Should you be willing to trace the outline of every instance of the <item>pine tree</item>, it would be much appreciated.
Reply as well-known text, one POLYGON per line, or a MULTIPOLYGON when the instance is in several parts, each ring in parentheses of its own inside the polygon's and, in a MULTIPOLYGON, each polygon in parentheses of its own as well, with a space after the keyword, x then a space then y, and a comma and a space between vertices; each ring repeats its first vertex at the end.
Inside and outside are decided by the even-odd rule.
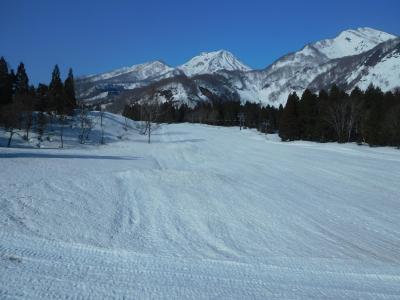
POLYGON ((283 141, 289 141, 299 139, 300 135, 297 109, 299 99, 296 93, 294 93, 289 95, 288 99, 283 111, 280 122, 279 135, 283 141))
POLYGON ((40 148, 40 145, 43 140, 43 135, 44 135, 48 120, 48 116, 45 112, 48 110, 49 106, 49 89, 47 85, 39 83, 39 84, 36 91, 36 96, 37 102, 36 109, 38 112, 36 129, 38 134, 38 145, 40 148))
POLYGON ((382 133, 381 129, 383 113, 383 104, 382 106, 383 95, 382 91, 378 88, 376 88, 371 84, 367 89, 364 96, 364 108, 363 129, 365 140, 369 145, 380 145, 382 142, 382 133))
POLYGON ((388 110, 385 117, 384 127, 387 140, 386 140, 388 145, 395 146, 400 149, 400 97, 399 97, 397 106, 395 105, 388 110))
POLYGON ((341 95, 341 91, 336 84, 333 84, 330 89, 329 92, 329 99, 332 101, 337 100, 339 99, 341 95))
POLYGON ((9 148, 11 146, 11 142, 13 137, 16 132, 16 128, 19 124, 20 117, 19 112, 17 105, 13 101, 13 94, 14 90, 15 76, 13 70, 9 73, 7 63, 2 56, 0 59, 0 123, 6 130, 9 134, 8 145, 9 148))
POLYGON ((356 99, 361 100, 361 99, 363 96, 364 95, 360 88, 357 85, 352 91, 350 95, 351 98, 355 100, 356 99))
POLYGON ((37 101, 36 110, 39 111, 44 112, 48 111, 49 107, 49 102, 48 104, 49 98, 49 88, 47 85, 40 83, 39 83, 37 88, 36 91, 36 95, 37 101))
POLYGON ((17 72, 15 76, 15 94, 18 96, 25 96, 29 94, 29 80, 27 75, 26 72, 24 64, 21 62, 18 67, 17 72))
POLYGON ((0 106, 10 104, 12 101, 12 79, 9 73, 8 69, 8 65, 4 58, 2 56, 0 59, 0 106))
POLYGON ((15 88, 13 104, 18 116, 18 128, 24 128, 26 132, 23 139, 29 140, 29 133, 33 123, 34 96, 35 92, 33 87, 29 86, 29 79, 26 72, 24 64, 21 62, 17 68, 17 72, 15 76, 15 88))
POLYGON ((281 103, 278 108, 277 117, 277 128, 276 128, 279 132, 280 122, 283 112, 283 106, 281 103))
POLYGON ((64 87, 62 81, 61 82, 60 71, 58 65, 55 65, 54 69, 52 73, 52 78, 49 87, 50 103, 51 101, 52 108, 56 110, 57 114, 64 114, 66 109, 65 105, 66 99, 64 87))
POLYGON ((362 111, 362 103, 364 96, 364 94, 359 87, 356 86, 353 90, 350 95, 350 100, 352 101, 357 113, 357 115, 354 124, 354 133, 353 131, 355 141, 360 144, 362 141, 361 129, 362 111))
POLYGON ((67 79, 66 79, 64 84, 66 100, 66 109, 68 113, 71 113, 72 111, 76 106, 75 88, 74 85, 74 78, 73 73, 71 68, 70 67, 69 71, 67 79))
POLYGON ((10 79, 10 83, 12 92, 11 92, 13 96, 15 94, 16 88, 16 77, 15 73, 13 69, 11 69, 9 77, 10 79))
POLYGON ((310 90, 306 89, 303 93, 300 101, 298 107, 298 113, 301 132, 300 133, 302 139, 309 140, 313 140, 316 134, 316 130, 317 106, 317 97, 310 90))
POLYGON ((324 90, 320 90, 317 97, 316 117, 315 132, 315 141, 324 142, 327 140, 327 133, 326 131, 327 125, 324 119, 324 115, 326 106, 328 102, 328 95, 326 91, 324 90))
POLYGON ((49 88, 50 102, 52 103, 53 107, 56 111, 58 116, 60 133, 60 142, 61 140, 60 148, 63 148, 64 142, 63 138, 64 132, 64 127, 66 123, 67 118, 66 117, 67 112, 66 99, 67 98, 64 87, 62 80, 61 82, 60 71, 58 65, 55 65, 54 69, 52 73, 52 79, 50 83, 49 88))

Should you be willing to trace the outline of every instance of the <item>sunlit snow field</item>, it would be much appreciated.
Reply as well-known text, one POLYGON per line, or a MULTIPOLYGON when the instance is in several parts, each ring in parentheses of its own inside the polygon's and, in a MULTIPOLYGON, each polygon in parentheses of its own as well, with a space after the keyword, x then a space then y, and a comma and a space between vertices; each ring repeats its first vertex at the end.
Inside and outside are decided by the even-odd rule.
MULTIPOLYGON (((163 125, 155 134, 150 145, 135 129, 123 130, 123 118, 110 114, 106 114, 106 145, 98 146, 98 131, 92 133, 92 145, 79 145, 74 131, 67 132, 65 149, 57 149, 57 138, 46 146, 55 149, 15 148, 0 148, 0 299, 135 298, 254 299, 400 299, 400 151, 393 148, 370 148, 366 146, 298 142, 282 143, 276 135, 264 135, 252 130, 192 124, 163 125)), ((7 136, 2 132, 0 142, 4 144, 7 136)), ((24 146, 17 138, 14 145, 24 146)))

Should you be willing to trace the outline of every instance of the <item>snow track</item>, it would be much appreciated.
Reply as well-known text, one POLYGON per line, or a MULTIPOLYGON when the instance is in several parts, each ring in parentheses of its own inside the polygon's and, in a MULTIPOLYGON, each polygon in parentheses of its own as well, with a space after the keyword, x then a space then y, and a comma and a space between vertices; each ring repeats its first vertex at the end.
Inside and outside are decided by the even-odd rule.
POLYGON ((0 259, 3 271, 0 275, 0 298, 5 299, 25 298, 46 299, 67 299, 76 297, 83 298, 148 298, 247 299, 251 298, 266 299, 322 298, 327 299, 398 299, 400 280, 397 265, 381 265, 377 267, 364 269, 364 265, 343 261, 321 261, 284 258, 271 258, 270 263, 242 263, 230 261, 200 260, 144 255, 131 252, 103 250, 76 244, 75 245, 29 238, 22 236, 1 235, 2 245, 0 259), (361 266, 365 271, 359 272, 361 266))
POLYGON ((66 141, 68 149, 0 149, 0 165, 3 172, 0 181, 0 299, 130 298, 266 299, 400 299, 400 152, 394 149, 361 147, 355 145, 321 144, 304 142, 280 143, 274 135, 264 136, 254 131, 189 124, 165 125, 153 137, 153 144, 147 145, 145 137, 138 135, 132 130, 123 134, 123 141, 111 136, 121 136, 119 117, 108 114, 106 120, 108 145, 100 147, 94 146, 80 147, 71 139, 66 141))

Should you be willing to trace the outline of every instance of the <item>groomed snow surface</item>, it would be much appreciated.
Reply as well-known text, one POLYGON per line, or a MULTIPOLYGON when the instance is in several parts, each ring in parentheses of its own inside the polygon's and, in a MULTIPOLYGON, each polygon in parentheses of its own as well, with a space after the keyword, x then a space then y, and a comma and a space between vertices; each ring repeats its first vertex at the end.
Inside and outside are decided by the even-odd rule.
MULTIPOLYGON (((106 113, 106 145, 95 145, 98 140, 98 127, 91 135, 92 145, 77 145, 76 129, 68 129, 66 136, 66 149, 57 149, 57 139, 42 146, 55 148, 0 148, 0 299, 256 299, 400 299, 400 151, 392 148, 370 148, 366 146, 297 142, 283 143, 274 135, 265 136, 254 131, 194 124, 164 125, 156 132, 150 145, 134 128, 123 130, 123 118, 106 113)), ((0 143, 7 141, 0 134, 0 143)), ((15 145, 25 145, 17 139, 15 145)))

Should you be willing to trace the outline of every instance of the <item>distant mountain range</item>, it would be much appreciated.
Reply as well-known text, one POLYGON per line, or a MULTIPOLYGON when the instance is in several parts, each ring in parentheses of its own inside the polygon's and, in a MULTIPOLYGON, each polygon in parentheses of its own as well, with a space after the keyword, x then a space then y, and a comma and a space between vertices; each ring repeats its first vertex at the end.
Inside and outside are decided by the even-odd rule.
POLYGON ((154 61, 99 74, 81 77, 76 80, 77 97, 83 101, 97 103, 120 103, 119 107, 126 103, 139 100, 156 87, 157 91, 164 91, 165 101, 173 101, 178 104, 185 103, 192 106, 201 101, 206 101, 213 97, 253 102, 278 106, 285 103, 289 93, 296 92, 300 94, 307 88, 315 91, 328 88, 334 83, 350 92, 355 86, 365 89, 371 83, 385 91, 400 88, 400 38, 384 32, 369 28, 342 31, 337 37, 308 44, 298 51, 284 55, 266 68, 261 70, 253 70, 228 51, 222 50, 199 54, 184 64, 174 68, 161 61, 154 61))

